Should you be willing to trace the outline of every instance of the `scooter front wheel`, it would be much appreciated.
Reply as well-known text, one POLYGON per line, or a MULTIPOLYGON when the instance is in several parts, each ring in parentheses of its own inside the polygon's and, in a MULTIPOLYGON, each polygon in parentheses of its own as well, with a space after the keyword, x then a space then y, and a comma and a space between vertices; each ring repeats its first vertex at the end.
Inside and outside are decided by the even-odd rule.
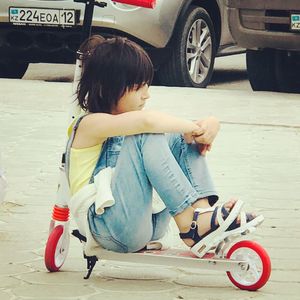
POLYGON ((269 278, 271 273, 271 262, 268 254, 265 249, 256 242, 244 240, 237 243, 232 246, 229 250, 226 257, 232 260, 239 260, 246 261, 249 265, 248 270, 234 271, 228 271, 227 274, 231 282, 237 287, 243 290, 255 291, 259 289, 265 285, 269 278))
POLYGON ((48 238, 45 251, 44 259, 46 268, 51 272, 55 272, 59 271, 59 270, 63 264, 66 258, 68 250, 69 242, 68 234, 64 236, 64 227, 63 225, 59 225, 55 227, 54 228, 48 238))

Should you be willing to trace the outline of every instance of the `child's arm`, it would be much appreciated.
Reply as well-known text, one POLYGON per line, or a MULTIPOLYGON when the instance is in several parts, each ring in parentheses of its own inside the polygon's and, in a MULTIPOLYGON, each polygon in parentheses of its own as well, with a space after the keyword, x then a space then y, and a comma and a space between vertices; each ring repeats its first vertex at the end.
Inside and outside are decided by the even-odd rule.
POLYGON ((142 110, 144 111, 133 111, 115 115, 100 113, 95 113, 85 116, 81 122, 77 132, 78 132, 74 141, 73 146, 77 148, 89 147, 97 144, 108 137, 132 135, 142 133, 163 133, 178 132, 183 133, 192 132, 195 136, 199 136, 204 133, 200 125, 197 125, 195 122, 172 116, 168 114, 156 111, 142 110))

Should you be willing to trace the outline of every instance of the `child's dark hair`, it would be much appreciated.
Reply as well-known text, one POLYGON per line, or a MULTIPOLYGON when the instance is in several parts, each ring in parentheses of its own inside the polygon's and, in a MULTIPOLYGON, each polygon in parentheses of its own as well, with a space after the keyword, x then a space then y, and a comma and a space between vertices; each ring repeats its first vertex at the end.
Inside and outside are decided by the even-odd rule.
POLYGON ((84 65, 85 60, 86 60, 90 57, 97 45, 101 44, 104 40, 105 42, 105 38, 100 35, 93 35, 88 38, 80 45, 79 49, 78 54, 80 54, 80 57, 84 65))
POLYGON ((97 112, 111 113, 112 109, 116 106, 120 98, 128 91, 139 88, 146 84, 150 85, 153 77, 153 65, 147 53, 139 46, 135 43, 125 38, 115 37, 104 41, 97 45, 89 56, 85 58, 83 72, 78 86, 77 93, 78 101, 81 108, 86 111, 94 113, 97 112))

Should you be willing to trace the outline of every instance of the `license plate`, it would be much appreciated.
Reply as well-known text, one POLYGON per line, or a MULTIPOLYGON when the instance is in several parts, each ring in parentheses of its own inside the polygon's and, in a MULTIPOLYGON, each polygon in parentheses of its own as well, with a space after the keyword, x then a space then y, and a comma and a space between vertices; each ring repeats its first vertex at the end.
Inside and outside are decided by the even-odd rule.
POLYGON ((300 13, 294 13, 296 14, 291 14, 290 23, 291 30, 298 31, 300 31, 300 13))
POLYGON ((24 25, 47 26, 57 26, 61 27, 72 26, 76 25, 76 10, 72 9, 57 9, 41 8, 9 7, 9 21, 15 25, 24 25))

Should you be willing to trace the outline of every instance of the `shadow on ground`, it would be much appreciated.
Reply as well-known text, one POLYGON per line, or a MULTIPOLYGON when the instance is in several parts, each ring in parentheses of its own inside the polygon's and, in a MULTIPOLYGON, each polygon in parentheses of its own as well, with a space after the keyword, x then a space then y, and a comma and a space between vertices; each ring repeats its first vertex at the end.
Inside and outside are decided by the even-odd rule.
POLYGON ((248 75, 246 70, 215 70, 213 74, 212 79, 210 84, 218 84, 231 83, 243 80, 248 80, 248 75))

